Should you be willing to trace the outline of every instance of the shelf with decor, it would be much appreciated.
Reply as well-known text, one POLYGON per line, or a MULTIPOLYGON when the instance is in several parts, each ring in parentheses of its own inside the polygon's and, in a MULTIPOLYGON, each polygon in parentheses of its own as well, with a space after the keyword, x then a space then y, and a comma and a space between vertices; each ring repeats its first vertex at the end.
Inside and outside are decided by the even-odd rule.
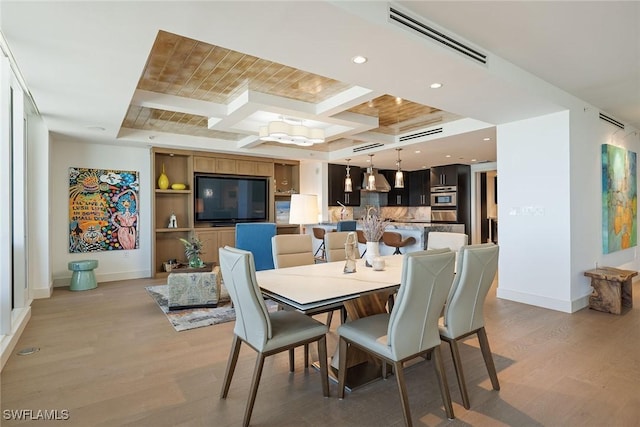
POLYGON ((155 188, 152 194, 153 200, 153 223, 154 237, 152 247, 153 273, 155 277, 161 277, 166 274, 163 264, 170 259, 185 261, 184 246, 180 239, 189 239, 193 231, 193 194, 192 190, 193 168, 193 162, 191 152, 157 148, 152 150, 152 173, 155 188), (174 190, 172 186, 179 188, 174 190))
MULTIPOLYGON (((277 203, 290 201, 291 194, 299 193, 299 162, 290 160, 275 160, 263 158, 194 151, 186 151, 155 147, 151 153, 151 170, 154 188, 152 194, 153 218, 152 233, 152 269, 154 277, 164 277, 169 274, 164 271, 164 263, 174 259, 181 262, 186 262, 184 246, 180 239, 190 240, 194 236, 203 242, 203 254, 201 258, 204 262, 218 262, 218 248, 226 245, 235 246, 235 227, 195 218, 197 192, 195 175, 218 177, 223 179, 244 176, 247 180, 260 179, 267 182, 267 221, 275 221, 275 207, 277 203), (181 184, 174 188, 172 184, 181 184), (175 224, 171 216, 175 215, 175 224)), ((286 233, 299 230, 297 226, 281 225, 278 233, 286 233)))

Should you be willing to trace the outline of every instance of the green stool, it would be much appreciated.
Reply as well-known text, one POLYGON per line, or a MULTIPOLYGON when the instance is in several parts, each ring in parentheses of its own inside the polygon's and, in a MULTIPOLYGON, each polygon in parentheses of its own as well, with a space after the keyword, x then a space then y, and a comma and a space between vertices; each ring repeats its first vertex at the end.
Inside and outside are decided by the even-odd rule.
POLYGON ((79 291, 97 288, 97 281, 93 269, 98 267, 98 260, 81 260, 79 261, 73 261, 68 263, 68 269, 73 271, 70 283, 70 291, 79 291))

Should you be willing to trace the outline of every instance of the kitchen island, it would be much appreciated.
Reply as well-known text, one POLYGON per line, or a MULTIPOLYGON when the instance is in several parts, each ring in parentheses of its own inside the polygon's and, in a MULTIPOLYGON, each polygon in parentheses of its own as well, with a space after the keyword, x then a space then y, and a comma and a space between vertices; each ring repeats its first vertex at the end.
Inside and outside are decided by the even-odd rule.
MULTIPOLYGON (((385 230, 387 231, 400 233, 403 239, 409 237, 413 237, 417 241, 412 245, 407 246, 401 249, 403 253, 412 252, 426 249, 428 239, 428 235, 431 231, 465 233, 464 224, 425 222, 389 222, 385 230)), ((317 227, 323 228, 328 232, 336 230, 337 222, 323 222, 318 224, 306 226, 305 233, 313 235, 312 228, 317 227)), ((380 245, 380 255, 391 255, 395 251, 395 247, 390 247, 381 242, 380 245)), ((320 244, 320 240, 313 238, 314 253, 320 244)), ((366 248, 364 244, 358 244, 361 255, 366 248)), ((356 229, 361 229, 359 222, 356 229)))

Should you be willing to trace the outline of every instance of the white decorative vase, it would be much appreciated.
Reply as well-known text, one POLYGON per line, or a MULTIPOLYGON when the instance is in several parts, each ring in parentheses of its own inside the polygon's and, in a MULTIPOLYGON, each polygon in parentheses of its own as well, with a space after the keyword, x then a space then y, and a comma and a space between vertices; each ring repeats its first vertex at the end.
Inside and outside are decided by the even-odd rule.
POLYGON ((374 258, 378 257, 380 256, 379 247, 379 242, 368 242, 370 241, 366 242, 366 249, 365 258, 366 264, 364 264, 368 267, 372 267, 374 258))

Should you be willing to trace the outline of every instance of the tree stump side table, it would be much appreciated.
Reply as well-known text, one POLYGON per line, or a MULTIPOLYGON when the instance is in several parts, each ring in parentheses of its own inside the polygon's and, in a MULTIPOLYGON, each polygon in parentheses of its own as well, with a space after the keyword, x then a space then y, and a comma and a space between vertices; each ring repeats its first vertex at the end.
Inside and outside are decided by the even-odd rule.
POLYGON ((593 289, 589 299, 589 308, 596 310, 616 314, 621 314, 623 307, 633 307, 632 292, 632 278, 638 274, 638 272, 629 270, 624 270, 611 267, 602 267, 586 271, 584 275, 591 278, 591 285, 593 289))

